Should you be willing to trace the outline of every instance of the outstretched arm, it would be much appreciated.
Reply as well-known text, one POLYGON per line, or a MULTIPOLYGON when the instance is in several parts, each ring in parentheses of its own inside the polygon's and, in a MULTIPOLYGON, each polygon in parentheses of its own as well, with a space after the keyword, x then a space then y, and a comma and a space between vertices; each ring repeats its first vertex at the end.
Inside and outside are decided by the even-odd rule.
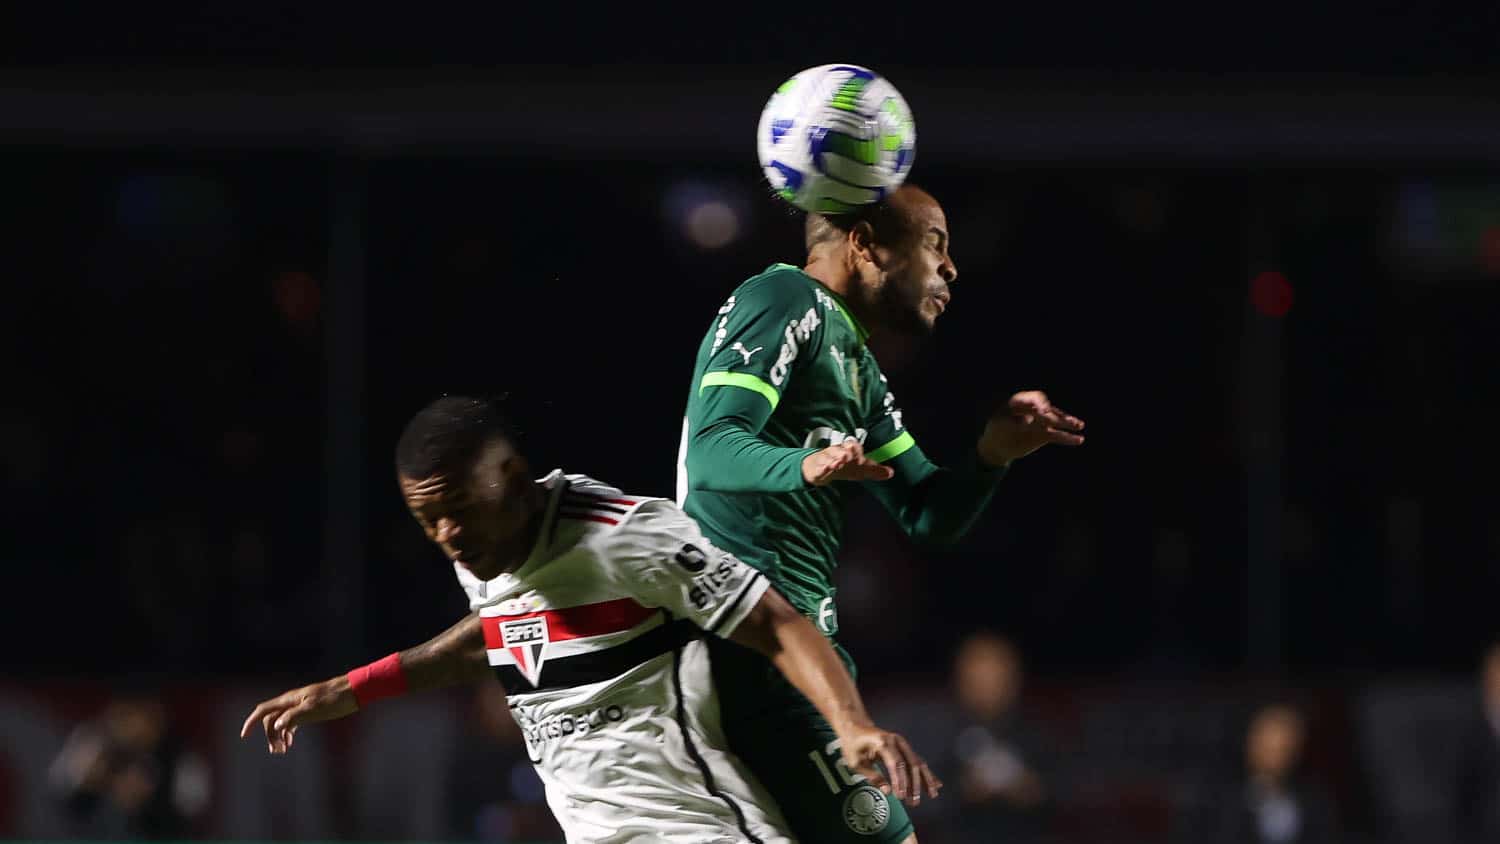
POLYGON ((920 803, 923 793, 935 798, 943 785, 902 735, 875 726, 849 673, 825 637, 774 589, 767 589, 751 611, 728 638, 765 655, 798 690, 802 692, 832 726, 839 738, 846 765, 900 799, 920 803), (874 766, 877 761, 886 769, 884 774, 874 766))
POLYGON ((247 738, 258 721, 266 735, 270 753, 283 754, 291 747, 295 731, 299 725, 342 718, 383 697, 438 688, 483 679, 489 670, 479 616, 471 614, 431 640, 368 665, 314 684, 291 690, 257 705, 242 726, 241 738, 247 738))
POLYGON ((894 469, 894 477, 883 483, 865 485, 915 542, 932 545, 952 544, 966 534, 987 506, 1010 464, 1047 444, 1082 445, 1082 421, 1052 406, 1044 393, 1034 391, 1015 394, 989 421, 975 449, 962 462, 947 468, 932 463, 904 430, 870 455, 894 469))
POLYGON ((763 653, 817 708, 841 738, 846 765, 895 790, 898 799, 918 799, 922 791, 935 795, 940 784, 902 737, 873 725, 850 675, 828 640, 775 589, 770 588, 766 575, 711 544, 694 521, 672 503, 656 499, 637 506, 611 534, 604 551, 614 563, 609 570, 615 587, 647 607, 661 607, 676 617, 689 620, 709 634, 722 636, 763 653), (888 776, 873 767, 877 761, 885 765, 888 776))
POLYGON ((891 478, 891 470, 864 458, 854 442, 822 448, 793 448, 771 445, 760 436, 773 410, 769 399, 761 393, 745 389, 720 389, 705 397, 696 430, 689 429, 685 462, 692 489, 741 493, 788 492, 824 485, 836 480, 879 481, 891 478))

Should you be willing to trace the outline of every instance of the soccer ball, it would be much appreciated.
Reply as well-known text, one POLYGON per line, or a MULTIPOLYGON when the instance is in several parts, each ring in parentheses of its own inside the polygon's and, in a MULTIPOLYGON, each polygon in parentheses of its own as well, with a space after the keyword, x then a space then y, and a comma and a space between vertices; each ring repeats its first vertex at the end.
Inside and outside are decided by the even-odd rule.
POLYGON ((905 181, 914 160, 915 126, 911 111, 901 94, 889 81, 867 68, 845 64, 828 64, 803 70, 782 84, 771 97, 761 114, 757 137, 758 159, 774 193, 795 207, 816 213, 846 213, 881 200, 905 181))

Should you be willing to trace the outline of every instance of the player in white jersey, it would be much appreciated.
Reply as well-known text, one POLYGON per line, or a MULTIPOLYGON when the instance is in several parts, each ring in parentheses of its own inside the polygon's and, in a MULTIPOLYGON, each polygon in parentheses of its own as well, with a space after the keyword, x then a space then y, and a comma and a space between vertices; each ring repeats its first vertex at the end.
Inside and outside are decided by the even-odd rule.
MULTIPOLYGON (((586 477, 555 471, 536 482, 494 404, 464 397, 444 397, 414 417, 397 447, 398 478, 409 509, 450 559, 473 613, 427 643, 259 704, 245 721, 241 736, 262 725, 272 753, 286 753, 300 725, 346 716, 384 697, 498 675, 546 790, 549 804, 570 842, 791 842, 781 812, 751 773, 726 748, 702 636, 720 635, 763 652, 835 727, 841 742, 847 782, 862 778, 903 800, 936 795, 941 784, 901 736, 873 725, 848 673, 826 639, 755 570, 710 544, 692 520, 665 499, 631 496, 586 477)), ((868 799, 853 807, 881 811, 886 802, 868 799)))

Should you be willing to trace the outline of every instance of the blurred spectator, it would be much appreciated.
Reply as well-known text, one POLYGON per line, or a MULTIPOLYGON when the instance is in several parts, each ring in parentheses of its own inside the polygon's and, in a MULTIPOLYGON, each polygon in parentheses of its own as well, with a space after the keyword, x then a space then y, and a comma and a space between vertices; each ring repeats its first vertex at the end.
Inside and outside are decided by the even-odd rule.
POLYGON ((452 818, 450 837, 457 841, 510 842, 561 840, 562 835, 546 803, 543 784, 531 763, 521 730, 509 710, 503 688, 496 680, 476 685, 465 724, 470 729, 461 739, 452 767, 452 818))
POLYGON ((110 702, 99 716, 74 728, 49 771, 53 787, 64 804, 71 835, 97 837, 125 836, 155 839, 189 836, 208 803, 210 782, 208 766, 198 754, 188 749, 174 730, 162 702, 148 695, 123 695, 110 702))
POLYGON ((1456 824, 1464 842, 1500 841, 1500 642, 1489 647, 1481 663, 1479 704, 1465 728, 1463 739, 1459 745, 1459 765, 1456 790, 1456 824))
POLYGON ((1252 718, 1245 740, 1245 776, 1220 803, 1221 814, 1218 834, 1213 840, 1227 844, 1319 844, 1338 840, 1337 819, 1332 801, 1322 789, 1304 781, 1298 774, 1305 738, 1306 725, 1302 716, 1290 706, 1274 705, 1260 709, 1252 718))
POLYGON ((1018 705, 1023 681, 1021 658, 1011 641, 991 633, 977 633, 962 641, 956 658, 954 680, 960 715, 942 769, 957 780, 946 783, 962 807, 961 840, 975 842, 1013 842, 1017 844, 1039 840, 1046 827, 1051 801, 1045 744, 1035 725, 1023 716, 1018 705))

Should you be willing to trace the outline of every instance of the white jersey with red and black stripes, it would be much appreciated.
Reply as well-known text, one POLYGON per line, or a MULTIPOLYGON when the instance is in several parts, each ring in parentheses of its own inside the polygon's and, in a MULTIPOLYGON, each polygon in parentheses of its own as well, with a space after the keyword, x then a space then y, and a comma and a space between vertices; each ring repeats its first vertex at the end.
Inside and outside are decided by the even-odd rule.
POLYGON ((765 576, 707 542, 695 523, 667 499, 632 496, 582 475, 564 475, 559 469, 540 481, 550 490, 546 516, 531 556, 517 570, 483 582, 455 563, 455 571, 483 625, 489 660, 506 689, 511 710, 524 734, 530 756, 546 786, 548 802, 570 842, 792 842, 779 809, 749 771, 727 750, 702 635, 729 636, 769 588, 765 576))

